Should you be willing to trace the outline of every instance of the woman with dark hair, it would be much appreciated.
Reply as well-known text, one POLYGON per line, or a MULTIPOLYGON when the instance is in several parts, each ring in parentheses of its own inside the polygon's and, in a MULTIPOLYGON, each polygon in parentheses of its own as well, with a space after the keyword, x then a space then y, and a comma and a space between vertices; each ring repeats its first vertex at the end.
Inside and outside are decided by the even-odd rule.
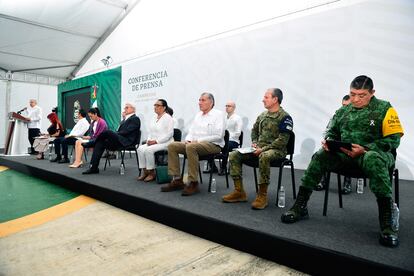
POLYGON ((88 143, 89 147, 93 147, 94 142, 99 135, 108 128, 105 120, 101 118, 100 112, 98 108, 91 108, 88 112, 88 116, 90 117, 91 121, 90 127, 88 131, 90 135, 86 136, 83 136, 82 139, 78 139, 75 144, 75 160, 72 164, 68 166, 71 168, 80 168, 83 164, 82 155, 84 148, 81 143, 88 143))
POLYGON ((149 126, 149 131, 148 138, 145 144, 141 145, 138 149, 138 153, 139 165, 140 169, 143 169, 143 174, 136 180, 148 182, 155 180, 155 162, 154 153, 158 151, 167 149, 168 145, 173 141, 174 123, 172 117, 167 113, 168 107, 169 109, 167 102, 163 99, 158 99, 154 105, 154 111, 156 115, 150 123, 149 126))
POLYGON ((38 155, 37 155, 36 159, 41 160, 39 159, 44 159, 44 153, 48 148, 50 140, 51 141, 58 137, 64 137, 66 133, 66 132, 56 113, 52 112, 47 117, 51 123, 51 124, 47 130, 48 134, 43 134, 39 137, 35 138, 33 145, 36 151, 38 151, 38 155))

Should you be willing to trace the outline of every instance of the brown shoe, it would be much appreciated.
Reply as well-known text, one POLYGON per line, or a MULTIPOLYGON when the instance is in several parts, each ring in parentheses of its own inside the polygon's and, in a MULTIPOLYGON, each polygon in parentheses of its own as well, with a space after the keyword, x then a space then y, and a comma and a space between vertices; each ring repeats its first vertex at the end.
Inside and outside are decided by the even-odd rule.
POLYGON ((142 175, 138 177, 137 176, 137 181, 143 181, 148 175, 149 170, 148 172, 148 170, 144 168, 143 171, 142 175))
POLYGON ((226 203, 246 202, 247 200, 247 194, 245 193, 241 179, 236 179, 235 181, 234 179, 234 184, 235 188, 233 192, 222 197, 222 201, 226 203))
POLYGON ((199 185, 197 181, 191 181, 184 189, 182 193, 182 196, 189 196, 200 192, 199 187, 199 185))
POLYGON ((146 182, 154 181, 156 177, 155 171, 154 169, 152 170, 148 170, 148 176, 143 180, 146 182))
POLYGON ((161 187, 161 192, 169 192, 179 190, 181 190, 185 188, 185 184, 183 182, 181 178, 179 179, 174 179, 168 184, 161 187))
POLYGON ((222 197, 222 201, 226 203, 247 202, 247 196, 245 192, 243 191, 234 190, 233 192, 222 197))
POLYGON ((266 208, 268 204, 267 195, 267 189, 268 185, 266 184, 262 184, 260 185, 259 186, 259 190, 257 194, 256 198, 252 203, 251 205, 252 209, 261 210, 266 208))

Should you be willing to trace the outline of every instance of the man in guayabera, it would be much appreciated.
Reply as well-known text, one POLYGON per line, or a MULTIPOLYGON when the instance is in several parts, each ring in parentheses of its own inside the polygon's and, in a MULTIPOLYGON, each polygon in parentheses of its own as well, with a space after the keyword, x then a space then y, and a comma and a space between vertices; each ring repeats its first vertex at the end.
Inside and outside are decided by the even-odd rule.
POLYGON ((389 102, 378 99, 374 96, 375 91, 372 79, 366 76, 358 76, 351 82, 350 89, 351 104, 337 110, 327 131, 326 139, 339 140, 352 143, 352 150, 341 148, 341 153, 330 153, 325 139, 322 143, 322 147, 313 157, 303 176, 297 199, 292 208, 281 216, 282 223, 292 223, 308 217, 307 203, 314 187, 316 186, 325 172, 335 169, 342 168, 351 170, 360 169, 368 176, 370 189, 376 195, 379 213, 380 231, 379 241, 383 246, 395 247, 399 244, 398 231, 392 226, 392 210, 393 206, 392 193, 392 187, 389 172, 395 162, 395 158, 393 154, 399 145, 403 130, 396 112, 389 102))
POLYGON ((263 100, 264 107, 268 110, 259 115, 253 127, 251 134, 252 146, 255 150, 255 152, 243 154, 238 151, 234 151, 230 153, 230 174, 233 179, 235 188, 233 192, 222 197, 223 202, 229 203, 242 202, 247 202, 247 196, 244 190, 242 180, 242 167, 243 161, 253 158, 258 158, 259 164, 259 188, 255 200, 251 203, 252 208, 258 210, 266 208, 268 204, 267 195, 267 191, 269 183, 270 169, 270 162, 274 160, 284 158, 287 153, 287 146, 291 131, 293 130, 293 121, 290 115, 280 106, 283 99, 283 94, 281 90, 277 88, 269 88, 265 93, 263 100))

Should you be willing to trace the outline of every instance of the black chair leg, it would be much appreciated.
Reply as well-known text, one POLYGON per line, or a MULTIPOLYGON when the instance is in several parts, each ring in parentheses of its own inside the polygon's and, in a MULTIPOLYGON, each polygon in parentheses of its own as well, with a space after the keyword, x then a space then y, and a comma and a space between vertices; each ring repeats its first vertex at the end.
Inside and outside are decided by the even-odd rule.
POLYGON ((181 176, 182 180, 184 175, 184 170, 186 161, 186 157, 184 155, 183 162, 181 176))
POLYGON ((326 216, 327 214, 327 209, 329 193, 330 177, 330 173, 328 173, 327 176, 325 186, 325 192, 324 201, 323 212, 323 216, 326 216))
POLYGON ((136 158, 137 162, 137 166, 139 173, 139 177, 141 173, 141 170, 139 168, 139 162, 137 150, 135 149, 136 158))
POLYGON ((253 169, 254 171, 254 175, 255 183, 256 193, 258 193, 258 189, 257 174, 255 166, 253 169))
POLYGON ((394 171, 394 182, 395 188, 394 186, 395 190, 395 203, 396 203, 398 207, 400 207, 399 202, 399 171, 400 170, 396 169, 394 171))
POLYGON ((124 169, 125 167, 124 159, 126 151, 125 150, 121 150, 120 152, 121 156, 121 164, 123 167, 124 169))
POLYGON ((295 178, 294 167, 293 163, 289 164, 291 165, 291 170, 292 186, 293 194, 293 198, 296 199, 296 189, 295 178))
POLYGON ((83 152, 85 160, 86 163, 87 161, 87 150, 89 150, 84 148, 83 152))
POLYGON ((199 164, 198 168, 199 172, 199 175, 200 183, 203 184, 202 175, 201 169, 199 164))
MULTIPOLYGON (((107 150, 105 152, 107 156, 105 160, 104 171, 106 170, 107 163, 111 161, 109 161, 109 156, 108 158, 109 154, 107 150)), ((110 163, 109 164, 110 166, 110 163)))
POLYGON ((280 168, 279 166, 279 171, 278 182, 277 191, 276 202, 276 206, 278 206, 279 194, 280 189, 281 185, 282 179, 283 166, 281 166, 280 168))
POLYGON ((229 183, 228 176, 227 167, 225 170, 225 176, 226 180, 227 190, 229 187, 229 183))
MULTIPOLYGON (((213 175, 213 166, 210 166, 211 170, 210 168, 210 175, 209 179, 208 192, 211 192, 211 186, 213 175)), ((212 163, 212 161, 210 165, 214 164, 212 163)), ((214 163, 214 160, 213 161, 214 163)))
POLYGON ((337 175, 337 179, 338 189, 339 207, 342 208, 343 208, 342 194, 341 185, 342 187, 341 182, 341 177, 338 173, 337 175))

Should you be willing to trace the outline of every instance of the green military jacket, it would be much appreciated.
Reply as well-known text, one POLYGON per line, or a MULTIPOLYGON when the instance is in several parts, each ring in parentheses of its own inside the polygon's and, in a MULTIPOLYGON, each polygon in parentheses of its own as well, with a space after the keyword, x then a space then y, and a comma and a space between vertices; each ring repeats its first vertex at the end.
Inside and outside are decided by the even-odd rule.
POLYGON ((398 147, 400 142, 400 138, 402 134, 402 127, 400 133, 395 133, 384 136, 383 129, 387 112, 393 108, 389 102, 377 99, 374 95, 367 106, 359 109, 352 106, 352 103, 337 110, 328 127, 325 138, 358 144, 362 146, 367 150, 388 152, 398 147))
POLYGON ((257 119, 253 127, 251 134, 252 143, 257 145, 263 150, 261 151, 266 151, 271 149, 280 151, 286 155, 286 147, 289 139, 290 133, 293 129, 293 121, 290 115, 281 107, 277 112, 270 112, 266 111, 260 114, 257 119))

